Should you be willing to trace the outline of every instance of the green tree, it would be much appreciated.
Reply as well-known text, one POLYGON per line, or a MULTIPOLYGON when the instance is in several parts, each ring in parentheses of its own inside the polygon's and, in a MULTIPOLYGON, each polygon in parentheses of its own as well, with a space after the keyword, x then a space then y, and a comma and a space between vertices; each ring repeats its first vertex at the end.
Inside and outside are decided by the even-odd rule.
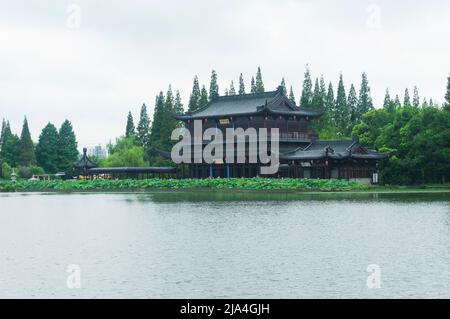
POLYGON ((300 103, 301 108, 302 107, 310 107, 312 103, 313 96, 312 87, 312 83, 310 71, 308 64, 305 71, 303 85, 300 103))
POLYGON ((263 82, 262 75, 260 67, 258 67, 256 76, 255 85, 255 93, 264 93, 265 91, 264 85, 263 82))
POLYGON ((287 95, 287 90, 285 81, 284 77, 283 77, 280 83, 280 85, 283 89, 283 94, 286 95, 287 95))
POLYGON ((133 117, 131 111, 129 111, 127 118, 126 130, 126 134, 124 135, 127 137, 135 136, 136 133, 135 130, 134 122, 133 117))
POLYGON ((45 172, 52 174, 56 173, 58 170, 58 132, 56 127, 53 124, 49 123, 44 127, 39 137, 39 141, 36 147, 36 154, 37 164, 45 170, 45 172))
POLYGON ((35 165, 36 163, 35 151, 34 144, 31 138, 31 135, 29 129, 27 118, 25 117, 23 124, 20 140, 20 146, 19 165, 24 166, 28 166, 35 165))
POLYGON ((295 96, 294 94, 292 84, 290 87, 289 98, 289 100, 294 104, 296 104, 295 96))
POLYGON ((194 111, 198 109, 199 108, 200 92, 200 87, 199 83, 198 78, 197 76, 194 77, 193 86, 192 93, 191 93, 188 106, 188 111, 194 111))
POLYGON ((422 104, 422 108, 426 108, 429 107, 428 102, 426 98, 424 98, 422 104))
POLYGON ((11 174, 12 176, 13 171, 11 167, 8 163, 4 162, 1 165, 1 176, 3 179, 7 179, 7 180, 11 179, 11 174))
POLYGON ((411 102, 409 93, 408 89, 405 89, 404 101, 403 105, 406 106, 411 106, 411 102))
POLYGON ((205 86, 202 86, 199 102, 199 108, 201 108, 205 107, 208 103, 208 91, 207 91, 205 86))
POLYGON ((246 93, 245 90, 245 85, 243 77, 243 75, 241 72, 239 79, 239 95, 244 95, 246 93))
POLYGON ((345 89, 343 81, 343 77, 341 73, 340 77, 337 91, 336 102, 335 113, 334 118, 335 118, 339 136, 345 136, 349 134, 350 122, 350 112, 348 107, 345 89))
POLYGON ((12 167, 18 166, 18 162, 20 153, 20 138, 16 134, 12 134, 9 128, 7 128, 4 138, 2 142, 2 147, 0 153, 2 161, 6 162, 12 167))
POLYGON ((417 86, 414 87, 413 102, 413 106, 415 107, 419 107, 420 105, 420 99, 417 86))
POLYGON ((319 81, 316 77, 315 83, 311 107, 315 108, 320 109, 324 108, 324 100, 322 92, 320 86, 319 81))
POLYGON ((77 161, 79 153, 77 149, 78 145, 74 131, 71 122, 66 119, 62 124, 59 130, 58 135, 58 170, 64 172, 68 175, 71 175, 73 172, 73 164, 77 161))
POLYGON ((327 96, 325 102, 325 113, 329 115, 331 125, 335 126, 336 124, 334 114, 335 116, 335 107, 336 103, 334 95, 334 91, 332 83, 330 82, 328 87, 327 96))
POLYGON ((359 103, 357 95, 356 90, 353 84, 352 84, 349 92, 347 104, 350 112, 350 128, 362 120, 362 115, 360 119, 358 112, 358 107, 359 103))
POLYGON ((175 100, 174 111, 175 114, 182 114, 184 113, 184 109, 181 97, 179 90, 176 90, 175 100))
POLYGON ((101 166, 106 167, 143 167, 148 166, 148 163, 144 160, 145 152, 143 147, 136 145, 135 139, 131 137, 129 138, 123 137, 118 139, 113 147, 113 152, 108 158, 101 162, 101 166))
POLYGON ((152 123, 153 123, 151 127, 149 140, 152 142, 148 144, 148 147, 144 147, 144 145, 140 143, 139 145, 143 147, 147 151, 151 149, 163 149, 162 141, 163 139, 163 126, 167 124, 164 123, 165 118, 166 106, 166 99, 162 91, 160 91, 159 95, 156 97, 152 123))
POLYGON ((256 93, 256 86, 254 77, 252 77, 251 80, 251 92, 252 94, 256 93))
POLYGON ((445 95, 446 105, 447 107, 450 106, 450 74, 447 79, 447 90, 445 95))
MULTIPOLYGON (((150 132, 151 128, 151 124, 146 105, 144 103, 141 108, 140 115, 140 117, 136 131, 136 137, 139 144, 141 146, 146 150, 148 150, 150 146, 151 136, 150 132)), ((155 110, 155 114, 157 112, 156 108, 155 110)))
POLYGON ((215 70, 212 70, 211 76, 209 93, 209 97, 211 101, 219 97, 219 88, 218 83, 217 74, 215 70))
POLYGON ((7 127, 7 123, 5 119, 3 117, 2 124, 0 134, 0 149, 1 151, 2 142, 3 142, 7 127))
POLYGON ((355 114, 355 121, 359 123, 362 119, 362 115, 374 109, 373 104, 373 102, 371 96, 371 91, 366 73, 363 73, 362 76, 361 89, 360 87, 357 109, 356 107, 355 114))
POLYGON ((389 89, 386 89, 386 92, 383 105, 383 108, 387 110, 391 110, 391 107, 394 106, 394 105, 390 97, 389 89))
POLYGON ((400 108, 402 106, 400 100, 399 96, 397 94, 394 101, 394 105, 395 107, 393 108, 400 108))
POLYGON ((236 91, 234 86, 234 82, 232 80, 231 82, 229 91, 229 95, 236 95, 236 91))

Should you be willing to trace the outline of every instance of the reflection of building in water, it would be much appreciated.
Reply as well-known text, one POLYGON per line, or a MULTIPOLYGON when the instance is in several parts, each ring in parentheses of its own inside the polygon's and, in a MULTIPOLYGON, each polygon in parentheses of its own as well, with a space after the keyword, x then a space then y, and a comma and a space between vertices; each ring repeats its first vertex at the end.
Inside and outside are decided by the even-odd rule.
POLYGON ((93 156, 98 158, 103 159, 107 158, 107 152, 106 148, 105 148, 100 145, 99 145, 89 148, 88 153, 89 156, 93 156))

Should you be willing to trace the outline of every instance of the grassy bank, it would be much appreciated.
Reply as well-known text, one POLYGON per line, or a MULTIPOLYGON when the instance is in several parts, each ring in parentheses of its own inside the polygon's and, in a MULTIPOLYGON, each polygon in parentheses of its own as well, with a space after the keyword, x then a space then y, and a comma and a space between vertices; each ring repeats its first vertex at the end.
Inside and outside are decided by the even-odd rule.
POLYGON ((19 181, 15 182, 9 181, 0 181, 0 192, 48 191, 70 191, 103 190, 107 191, 114 190, 152 190, 171 189, 178 190, 187 189, 234 190, 284 190, 307 191, 340 191, 365 190, 370 187, 343 180, 287 179, 243 178, 241 179, 204 179, 200 180, 194 179, 173 180, 167 179, 125 180, 105 180, 83 181, 19 181))

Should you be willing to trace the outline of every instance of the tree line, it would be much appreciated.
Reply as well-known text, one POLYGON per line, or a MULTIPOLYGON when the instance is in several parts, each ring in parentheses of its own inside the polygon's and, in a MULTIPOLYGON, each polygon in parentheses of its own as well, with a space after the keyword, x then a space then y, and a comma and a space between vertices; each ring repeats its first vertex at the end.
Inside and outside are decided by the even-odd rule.
POLYGON ((78 158, 78 154, 76 137, 71 122, 66 119, 58 130, 52 123, 48 123, 43 129, 41 133, 37 144, 34 143, 31 137, 27 118, 25 116, 20 136, 12 132, 9 121, 3 119, 1 128, 0 139, 0 176, 9 179, 14 170, 21 178, 29 178, 33 175, 37 175, 46 173, 50 174, 54 174, 58 172, 72 173, 73 164, 78 158))

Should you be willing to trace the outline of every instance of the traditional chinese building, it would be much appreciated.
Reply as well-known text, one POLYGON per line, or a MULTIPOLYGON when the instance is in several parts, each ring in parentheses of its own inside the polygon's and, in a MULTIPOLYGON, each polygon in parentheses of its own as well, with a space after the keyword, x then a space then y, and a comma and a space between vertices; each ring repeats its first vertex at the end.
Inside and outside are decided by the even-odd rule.
MULTIPOLYGON (((348 179, 358 179, 368 182, 373 181, 374 175, 377 171, 377 163, 390 155, 362 146, 356 138, 349 140, 337 140, 333 141, 319 140, 317 134, 310 131, 309 124, 313 121, 319 121, 324 112, 323 110, 304 108, 299 107, 289 100, 281 87, 276 91, 253 94, 226 96, 218 97, 199 110, 182 114, 174 114, 175 118, 183 122, 192 135, 194 134, 194 121, 201 121, 203 133, 207 128, 215 128, 225 132, 227 128, 237 129, 260 128, 267 128, 269 134, 271 128, 279 128, 279 152, 280 166, 278 172, 270 177, 315 178, 327 179, 331 178, 348 179)), ((260 176, 260 169, 264 164, 247 162, 239 164, 229 164, 224 154, 224 159, 219 159, 212 164, 202 163, 179 164, 180 177, 195 178, 222 177, 253 177, 260 176)), ((203 141, 203 148, 209 142, 203 141)))

